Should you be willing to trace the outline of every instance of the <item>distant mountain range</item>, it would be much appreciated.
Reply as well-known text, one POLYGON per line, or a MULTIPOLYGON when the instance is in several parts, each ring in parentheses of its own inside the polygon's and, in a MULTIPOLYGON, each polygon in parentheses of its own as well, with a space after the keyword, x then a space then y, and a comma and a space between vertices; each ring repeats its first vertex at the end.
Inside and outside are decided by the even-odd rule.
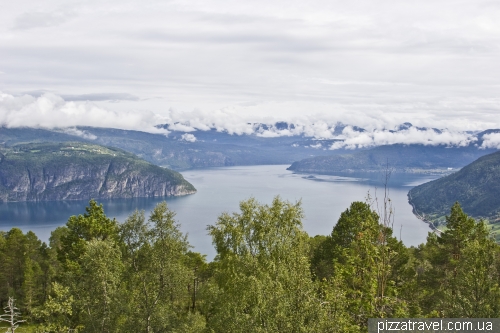
POLYGON ((332 173, 361 171, 368 172, 378 172, 389 168, 394 171, 399 172, 445 172, 454 170, 460 168, 482 156, 490 153, 496 151, 496 149, 479 149, 475 146, 471 145, 464 147, 450 147, 442 145, 434 146, 396 144, 376 147, 368 150, 358 151, 346 154, 342 154, 330 156, 321 156, 305 159, 294 163, 287 169, 289 170, 301 173, 321 173, 325 174, 332 173))
POLYGON ((35 201, 95 199, 177 196, 195 193, 196 189, 177 172, 154 165, 120 149, 104 147, 99 145, 77 142, 67 142, 65 143, 41 143, 19 144, 8 148, 4 147, 0 149, 0 201, 35 201))
MULTIPOLYGON (((370 145, 347 149, 343 146, 346 133, 366 134, 367 130, 359 127, 340 124, 324 130, 332 134, 333 138, 319 139, 301 134, 294 134, 299 125, 283 122, 277 122, 273 124, 251 124, 254 132, 248 135, 236 135, 214 129, 206 130, 185 131, 175 130, 183 124, 165 124, 158 127, 169 131, 168 135, 107 128, 80 127, 49 130, 45 129, 0 127, 0 144, 7 147, 17 143, 79 141, 119 148, 134 154, 151 163, 179 171, 189 169, 241 165, 292 164, 289 169, 297 172, 318 173, 330 173, 356 171, 378 171, 388 164, 399 171, 408 172, 416 172, 438 169, 459 168, 486 154, 496 151, 496 149, 480 149, 484 135, 500 132, 500 130, 490 130, 479 133, 465 133, 470 142, 465 146, 456 147, 443 145, 399 144, 369 148, 370 145), (332 145, 339 149, 332 150, 332 145)), ((382 133, 403 134, 408 133, 409 129, 434 133, 444 133, 443 130, 414 127, 411 123, 405 123, 382 133)))
MULTIPOLYGON (((449 174, 483 156, 497 151, 498 149, 481 147, 484 141, 499 133, 497 128, 478 133, 466 133, 467 143, 459 146, 443 145, 397 144, 366 148, 348 149, 342 148, 346 126, 339 124, 330 131, 339 135, 334 138, 322 139, 292 134, 297 125, 282 122, 271 124, 252 124, 256 133, 248 135, 236 135, 214 129, 209 130, 183 131, 175 130, 169 125, 157 126, 169 130, 168 135, 107 128, 78 127, 57 129, 13 128, 0 127, 0 201, 47 200, 157 196, 190 194, 196 191, 180 174, 172 170, 241 165, 292 164, 288 169, 295 172, 331 174, 349 172, 379 172, 389 167, 392 171, 400 172, 449 174), (280 131, 288 131, 287 135, 268 137, 271 132, 276 133, 280 131), (332 145, 341 148, 332 150, 332 145)), ((493 154, 478 160, 478 164, 472 164, 463 170, 439 181, 438 189, 431 185, 423 185, 412 190, 411 197, 416 206, 435 220, 442 220, 453 200, 464 200, 466 212, 474 216, 494 217, 498 212, 498 206, 495 200, 500 197, 500 193, 492 193, 500 176, 494 167, 486 167, 487 162, 500 156, 493 154), (465 197, 456 197, 451 194, 464 192, 465 197), (470 182, 465 185, 457 181, 463 178, 470 182)), ((413 126, 409 123, 383 133, 407 133, 413 126)), ((367 130, 350 125, 348 132, 364 134, 367 130)), ((438 134, 443 133, 440 129, 416 129, 438 134)))
POLYGON ((7 147, 17 143, 42 142, 60 142, 75 141, 86 142, 119 148, 132 153, 154 164, 180 171, 185 169, 243 165, 286 164, 308 157, 329 154, 340 153, 344 150, 332 151, 326 150, 331 140, 325 141, 315 140, 301 136, 287 136, 267 138, 254 135, 232 135, 214 130, 190 132, 171 131, 168 136, 137 131, 102 128, 81 127, 68 129, 51 130, 28 128, 0 128, 0 143, 7 147))

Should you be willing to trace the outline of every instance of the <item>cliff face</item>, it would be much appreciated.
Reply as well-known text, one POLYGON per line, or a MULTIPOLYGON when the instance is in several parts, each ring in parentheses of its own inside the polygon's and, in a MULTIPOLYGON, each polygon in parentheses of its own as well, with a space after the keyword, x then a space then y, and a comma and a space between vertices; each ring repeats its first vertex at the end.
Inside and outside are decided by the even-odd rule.
POLYGON ((0 161, 0 201, 31 201, 97 199, 120 198, 177 196, 195 193, 196 189, 182 177, 179 173, 153 165, 121 150, 94 145, 75 143, 67 144, 34 144, 17 146, 3 151, 3 155, 0 161))

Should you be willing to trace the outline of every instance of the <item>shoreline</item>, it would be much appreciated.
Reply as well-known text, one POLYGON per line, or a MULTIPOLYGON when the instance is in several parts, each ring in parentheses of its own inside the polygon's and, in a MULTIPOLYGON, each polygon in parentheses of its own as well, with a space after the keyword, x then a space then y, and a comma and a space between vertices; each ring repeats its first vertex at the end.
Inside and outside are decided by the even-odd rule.
POLYGON ((411 199, 411 195, 409 190, 407 197, 408 195, 408 201, 409 203, 412 207, 412 212, 417 218, 423 222, 428 224, 430 229, 435 233, 439 235, 443 232, 442 231, 435 227, 432 222, 428 220, 423 216, 418 213, 411 199))

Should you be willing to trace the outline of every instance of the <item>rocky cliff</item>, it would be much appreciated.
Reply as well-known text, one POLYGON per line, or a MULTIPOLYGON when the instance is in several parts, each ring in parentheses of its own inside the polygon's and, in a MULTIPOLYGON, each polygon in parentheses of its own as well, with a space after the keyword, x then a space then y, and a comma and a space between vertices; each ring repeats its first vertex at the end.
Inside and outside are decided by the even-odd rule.
POLYGON ((0 158, 0 201, 33 201, 66 200, 145 197, 179 196, 195 193, 196 189, 177 172, 151 164, 119 149, 73 142, 75 143, 51 143, 23 144, 8 148, 2 148, 0 158))

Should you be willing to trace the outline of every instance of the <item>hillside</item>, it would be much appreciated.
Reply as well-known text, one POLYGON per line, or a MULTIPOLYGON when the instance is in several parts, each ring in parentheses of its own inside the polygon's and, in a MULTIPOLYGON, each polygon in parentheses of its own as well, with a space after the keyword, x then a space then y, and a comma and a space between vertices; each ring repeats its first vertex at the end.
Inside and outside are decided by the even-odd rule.
POLYGON ((177 172, 159 167, 142 160, 131 154, 116 148, 109 148, 93 144, 73 142, 65 143, 41 143, 21 144, 10 147, 4 147, 0 149, 0 201, 32 201, 119 198, 177 196, 195 193, 196 189, 177 172))
POLYGON ((432 146, 416 145, 406 145, 396 144, 376 147, 368 150, 356 151, 352 153, 329 156, 321 156, 309 158, 293 163, 288 169, 296 172, 305 173, 332 173, 357 171, 374 172, 385 170, 387 165, 396 172, 418 172, 445 171, 462 167, 482 156, 497 150, 489 149, 479 149, 475 146, 461 147, 432 146))
POLYGON ((234 135, 214 130, 190 132, 191 133, 171 131, 168 136, 161 134, 155 134, 138 131, 107 128, 82 127, 67 129, 52 130, 29 128, 10 128, 0 127, 0 143, 9 146, 20 143, 43 142, 58 142, 77 141, 119 148, 132 153, 151 163, 179 171, 188 169, 214 167, 245 165, 288 164, 307 157, 333 153, 327 150, 327 145, 332 143, 332 140, 315 140, 299 136, 287 137, 266 138, 253 135, 234 135))
MULTIPOLYGON (((330 173, 349 171, 378 171, 385 168, 386 162, 400 171, 412 172, 436 169, 459 168, 494 150, 490 149, 483 150, 476 148, 481 145, 485 134, 499 132, 499 130, 490 130, 475 134, 470 133, 472 140, 470 145, 465 147, 449 148, 444 146, 402 145, 382 146, 371 149, 361 148, 354 150, 343 148, 331 150, 332 145, 342 143, 342 126, 331 130, 338 138, 326 139, 318 139, 301 135, 270 137, 263 137, 261 131, 270 127, 259 123, 254 134, 236 135, 214 129, 185 132, 174 130, 166 125, 162 127, 169 131, 168 135, 147 133, 139 131, 105 128, 83 127, 54 129, 20 128, 12 128, 0 127, 0 143, 8 147, 19 143, 79 141, 123 149, 151 163, 178 171, 199 168, 244 165, 293 164, 291 170, 299 172, 330 173)), ((277 123, 273 126, 280 130, 291 128, 293 124, 277 123)), ((365 129, 354 127, 353 130, 362 133, 365 129)), ((403 131, 412 124, 408 124, 397 130, 403 131)))
MULTIPOLYGON (((425 218, 438 224, 444 223, 444 216, 449 213, 450 208, 457 200, 466 213, 476 218, 485 218, 489 219, 491 223, 500 223, 500 152, 496 152, 480 158, 457 172, 433 181, 423 184, 412 189, 408 194, 410 201, 418 214, 425 215, 425 218)), ((497 226, 493 226, 495 231, 497 226)))

